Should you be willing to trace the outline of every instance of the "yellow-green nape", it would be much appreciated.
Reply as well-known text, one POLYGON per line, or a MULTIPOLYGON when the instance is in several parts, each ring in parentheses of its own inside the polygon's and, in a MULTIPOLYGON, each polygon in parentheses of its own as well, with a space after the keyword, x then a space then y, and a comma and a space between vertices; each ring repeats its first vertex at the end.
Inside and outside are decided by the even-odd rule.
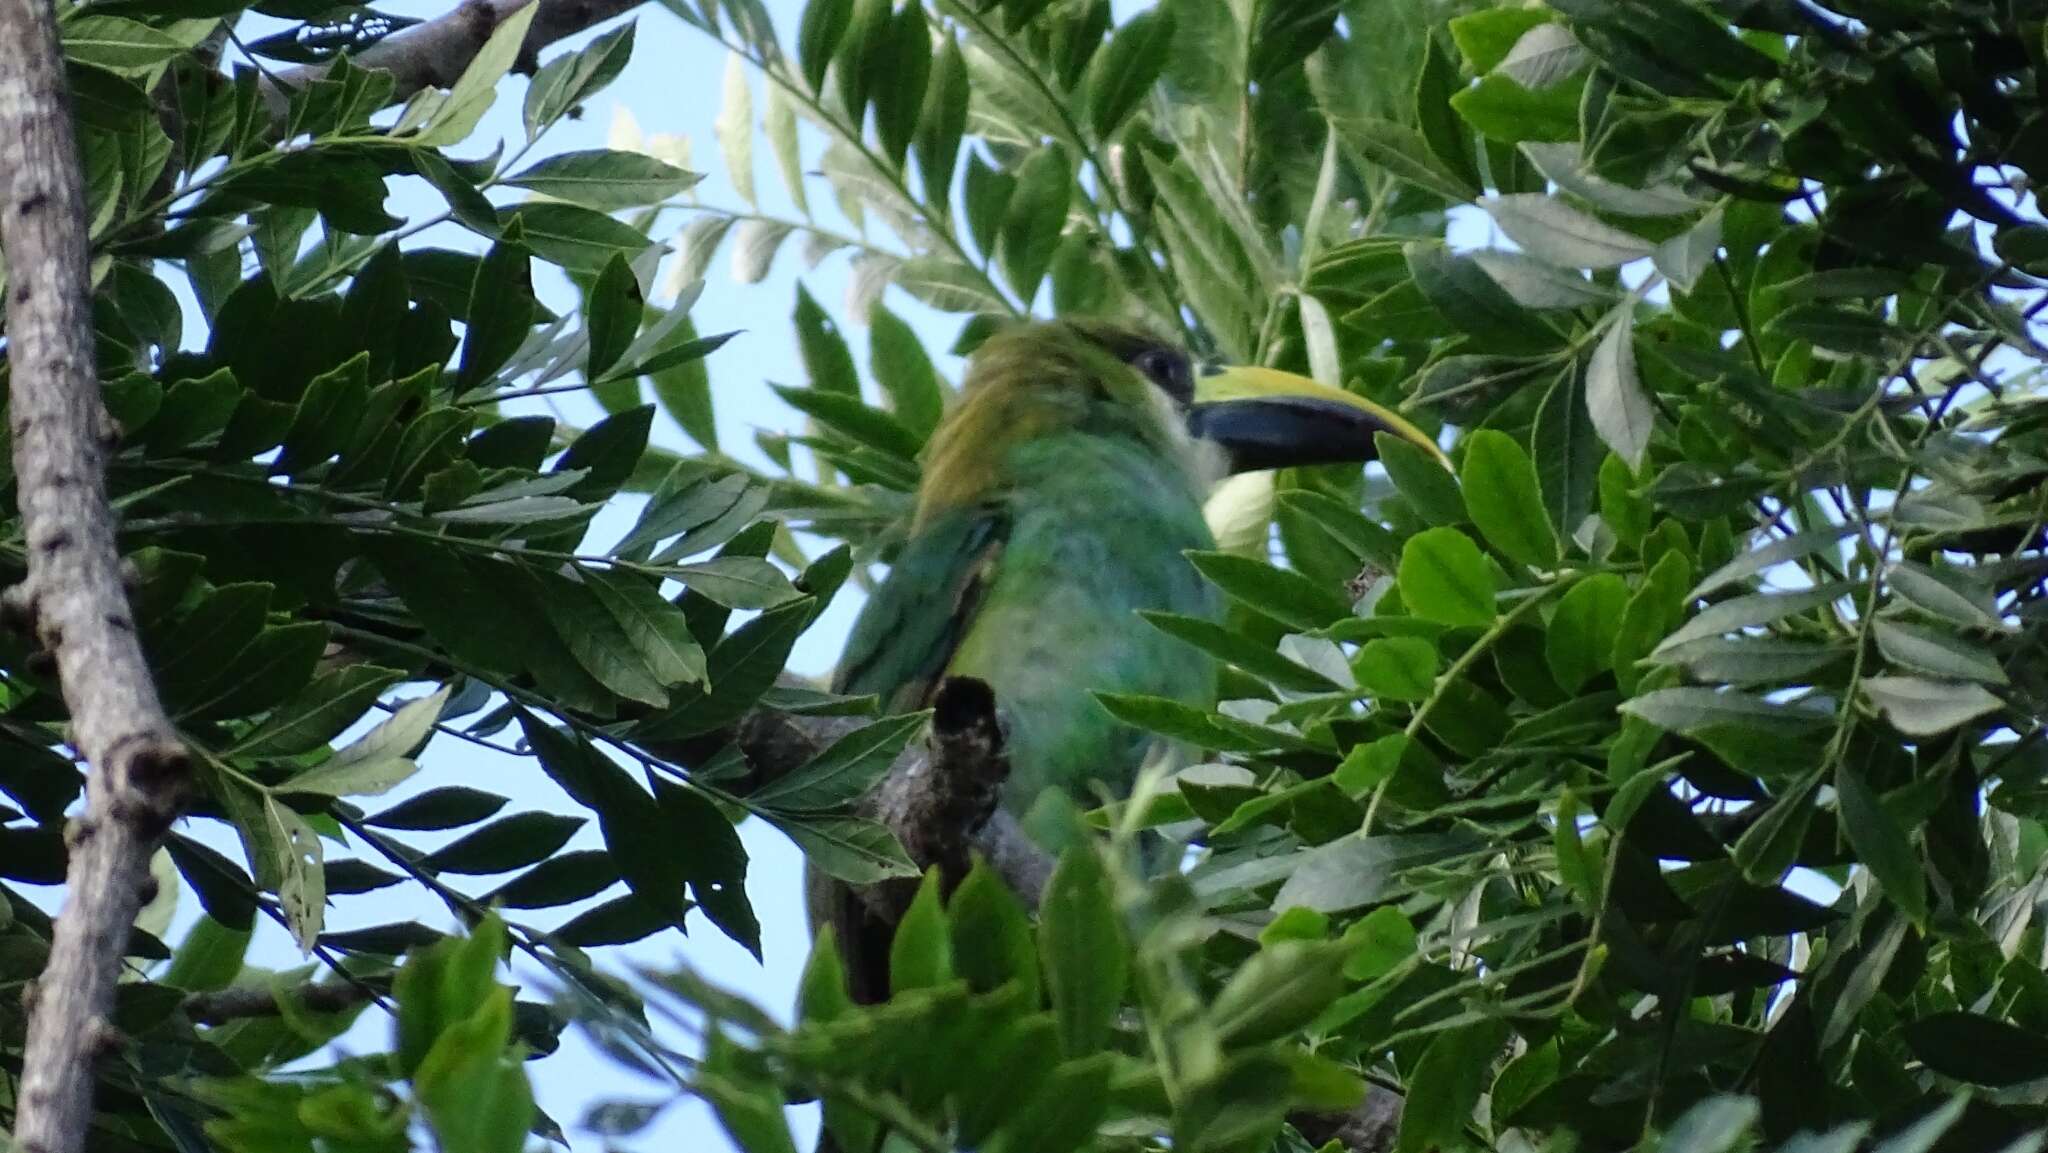
POLYGON ((1101 321, 1067 319, 1006 327, 991 335, 972 355, 960 397, 929 442, 918 504, 920 521, 933 510, 977 499, 997 482, 1003 457, 1009 448, 1027 440, 1068 431, 1133 436, 1162 452, 1179 453, 1187 443, 1183 415, 1172 398, 1131 362, 1155 349, 1186 361, 1175 346, 1130 326, 1101 321))

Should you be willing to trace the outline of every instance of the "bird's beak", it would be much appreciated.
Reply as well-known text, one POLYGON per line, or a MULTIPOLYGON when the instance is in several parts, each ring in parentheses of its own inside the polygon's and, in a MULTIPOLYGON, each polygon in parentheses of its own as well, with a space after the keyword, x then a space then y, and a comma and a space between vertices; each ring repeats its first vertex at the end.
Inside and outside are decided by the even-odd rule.
POLYGON ((1191 435, 1214 442, 1227 451, 1233 473, 1318 464, 1365 462, 1378 456, 1373 436, 1387 431, 1429 451, 1448 468, 1449 462, 1432 438, 1395 413, 1354 394, 1298 375, 1264 367, 1239 366, 1210 371, 1198 377, 1187 417, 1191 435))

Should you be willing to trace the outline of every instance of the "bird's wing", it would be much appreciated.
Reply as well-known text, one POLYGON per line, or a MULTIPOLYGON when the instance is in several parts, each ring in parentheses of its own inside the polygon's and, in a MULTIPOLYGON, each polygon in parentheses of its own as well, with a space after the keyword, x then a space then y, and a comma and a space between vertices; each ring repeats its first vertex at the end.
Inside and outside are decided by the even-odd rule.
MULTIPOLYGON (((942 513, 918 529, 870 599, 852 631, 835 679, 836 692, 880 695, 885 711, 898 712, 924 708, 970 626, 977 604, 991 580, 1009 528, 1008 516, 997 506, 979 506, 942 513)), ((857 1003, 877 1003, 889 997, 888 962, 892 930, 872 917, 858 895, 812 866, 807 869, 807 895, 813 926, 832 924, 844 960, 849 992, 857 1003)))
POLYGON ((952 510, 927 521, 904 547, 882 584, 877 588, 852 631, 835 678, 836 690, 850 695, 877 694, 885 709, 893 711, 923 708, 968 629, 976 607, 991 580, 1009 528, 1008 517, 1000 507, 985 505, 952 510))

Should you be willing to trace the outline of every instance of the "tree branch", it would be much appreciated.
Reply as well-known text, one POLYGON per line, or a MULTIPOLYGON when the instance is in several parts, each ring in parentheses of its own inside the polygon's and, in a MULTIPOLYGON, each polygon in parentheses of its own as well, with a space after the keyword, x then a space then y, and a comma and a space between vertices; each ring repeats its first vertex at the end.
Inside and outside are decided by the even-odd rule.
POLYGON ((16 1146, 34 1153, 76 1153, 90 1121, 93 1058, 119 1041, 108 1021, 120 958, 136 914, 154 886, 147 864, 161 836, 179 812, 190 775, 189 763, 151 682, 123 585, 103 473, 103 458, 114 427, 98 396, 84 200, 55 19, 48 0, 0 0, 0 209, 0 238, 9 271, 7 331, 14 465, 28 551, 28 579, 5 594, 6 617, 53 655, 71 722, 69 741, 90 763, 88 809, 69 829, 68 901, 56 922, 48 967, 33 990, 14 1133, 16 1146))
POLYGON ((1346 1114, 1291 1114, 1288 1121, 1311 1143, 1319 1147, 1333 1140, 1350 1153, 1386 1153, 1395 1147, 1404 1100, 1401 1094, 1377 1084, 1369 1084, 1364 1102, 1346 1114))
MULTIPOLYGON (((1036 907, 1055 862, 1026 836, 1014 817, 999 808, 1000 791, 1011 770, 993 692, 984 681, 954 676, 943 683, 935 697, 931 737, 925 744, 908 747, 863 807, 866 814, 889 828, 921 869, 937 865, 948 879, 964 876, 973 854, 979 853, 1029 907, 1036 907)), ((741 721, 734 737, 752 770, 748 787, 758 788, 796 768, 843 735, 868 723, 858 718, 802 717, 759 708, 741 721)), ((905 909, 916 885, 886 883, 864 889, 859 895, 875 914, 892 921, 905 909)))
MULTIPOLYGON (((283 1012, 278 991, 262 986, 238 986, 193 994, 186 997, 182 1007, 187 1018, 197 1025, 219 1025, 238 1020, 278 1016, 283 1012)), ((378 990, 367 984, 336 981, 302 985, 286 991, 300 1009, 322 1013, 339 1013, 366 1004, 378 995, 378 990)))
MULTIPOLYGON (((525 37, 519 59, 522 66, 530 67, 540 49, 638 7, 645 0, 463 0, 456 9, 436 19, 401 30, 348 56, 355 67, 387 71, 396 79, 392 100, 401 102, 425 87, 451 87, 500 23, 531 3, 539 5, 525 37)), ((274 115, 282 111, 289 92, 324 76, 329 66, 326 62, 284 70, 262 84, 262 92, 274 115)))

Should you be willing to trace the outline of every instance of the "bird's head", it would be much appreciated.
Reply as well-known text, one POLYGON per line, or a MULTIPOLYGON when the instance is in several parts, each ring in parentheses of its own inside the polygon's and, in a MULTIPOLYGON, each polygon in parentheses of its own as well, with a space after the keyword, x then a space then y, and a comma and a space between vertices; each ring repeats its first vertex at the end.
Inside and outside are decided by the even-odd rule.
POLYGON ((1258 366, 1201 366, 1179 345, 1127 326, 1088 320, 1066 320, 1010 328, 990 337, 971 359, 961 402, 935 436, 926 475, 956 494, 993 465, 990 447, 1059 431, 1076 430, 1138 436, 1165 451, 1187 453, 1208 476, 1294 466, 1370 461, 1377 456, 1375 434, 1386 431, 1443 458, 1434 440, 1397 414, 1358 395, 1288 372, 1258 366))

